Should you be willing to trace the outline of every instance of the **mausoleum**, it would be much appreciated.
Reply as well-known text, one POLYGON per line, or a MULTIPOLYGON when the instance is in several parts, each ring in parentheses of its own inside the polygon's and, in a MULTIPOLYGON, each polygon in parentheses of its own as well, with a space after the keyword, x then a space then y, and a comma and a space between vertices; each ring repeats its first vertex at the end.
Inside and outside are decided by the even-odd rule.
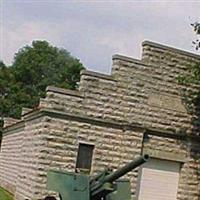
POLYGON ((95 174, 107 166, 114 169, 122 166, 138 156, 147 153, 151 156, 150 161, 127 175, 131 180, 133 198, 139 200, 200 200, 200 128, 193 122, 198 116, 189 112, 183 97, 184 86, 178 83, 177 79, 180 75, 187 74, 187 67, 200 61, 200 56, 177 49, 145 40, 142 44, 142 53, 141 60, 119 55, 113 55, 112 73, 108 75, 86 70, 82 71, 79 88, 75 91, 49 86, 46 90, 46 97, 40 100, 38 107, 32 110, 24 108, 20 120, 7 119, 5 124, 0 154, 0 186, 14 194, 16 200, 41 200, 47 195, 46 184, 46 174, 49 169, 55 169, 71 171, 78 171, 90 174, 95 174))

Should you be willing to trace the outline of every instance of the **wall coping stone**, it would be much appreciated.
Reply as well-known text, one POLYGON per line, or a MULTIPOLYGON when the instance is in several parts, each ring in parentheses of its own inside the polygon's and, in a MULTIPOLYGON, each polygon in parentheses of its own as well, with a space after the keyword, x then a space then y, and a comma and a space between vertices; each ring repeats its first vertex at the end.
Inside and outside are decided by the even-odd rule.
POLYGON ((46 88, 46 92, 53 92, 62 94, 67 95, 73 96, 77 97, 84 98, 84 96, 80 91, 67 89, 57 87, 53 86, 49 86, 46 88))
POLYGON ((142 41, 142 46, 147 46, 159 48, 165 50, 167 50, 177 53, 188 56, 194 58, 200 59, 200 55, 193 53, 183 50, 179 49, 169 46, 154 42, 150 41, 144 41, 143 43, 142 41))
POLYGON ((34 109, 23 107, 22 106, 22 111, 21 115, 22 117, 33 110, 34 109))
POLYGON ((21 120, 19 119, 8 117, 4 117, 3 120, 4 120, 4 124, 3 128, 10 126, 14 124, 15 124, 21 120))
POLYGON ((26 121, 22 120, 16 123, 11 125, 4 128, 3 129, 3 136, 6 135, 14 133, 17 133, 14 131, 21 129, 19 128, 24 128, 25 126, 25 122, 26 121))
POLYGON ((112 56, 112 60, 120 60, 133 63, 139 64, 145 66, 149 66, 149 65, 145 63, 141 60, 130 57, 129 57, 122 55, 116 54, 112 56))
POLYGON ((81 73, 81 75, 85 75, 94 77, 102 79, 104 79, 112 81, 118 81, 114 79, 112 75, 109 75, 97 72, 86 70, 82 70, 81 73))

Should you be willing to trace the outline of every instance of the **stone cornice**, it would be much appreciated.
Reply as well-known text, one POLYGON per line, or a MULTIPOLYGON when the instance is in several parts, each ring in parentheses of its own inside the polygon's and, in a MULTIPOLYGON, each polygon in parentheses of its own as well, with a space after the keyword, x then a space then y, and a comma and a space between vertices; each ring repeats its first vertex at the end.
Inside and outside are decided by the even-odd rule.
POLYGON ((101 119, 85 116, 75 115, 75 114, 58 111, 45 108, 42 108, 39 110, 40 109, 33 111, 25 116, 23 120, 12 126, 8 127, 7 126, 5 130, 4 128, 4 133, 10 132, 11 130, 15 130, 20 127, 24 127, 24 123, 27 121, 34 120, 32 119, 37 119, 44 116, 48 116, 56 118, 67 119, 80 122, 93 124, 95 125, 102 126, 106 126, 117 129, 128 130, 137 130, 144 134, 155 135, 159 137, 174 138, 174 139, 185 140, 191 139, 192 140, 200 141, 200 137, 193 134, 191 135, 183 133, 179 133, 174 130, 154 129, 147 127, 146 127, 141 124, 137 123, 133 123, 129 124, 126 122, 118 122, 109 120, 101 119))
POLYGON ((104 74, 97 72, 86 70, 82 70, 81 73, 81 75, 85 75, 98 78, 112 81, 118 81, 116 80, 110 75, 104 74))
POLYGON ((160 136, 168 138, 180 139, 182 140, 186 139, 186 134, 180 133, 176 133, 175 130, 165 130, 161 129, 157 130, 159 129, 146 128, 145 133, 145 134, 150 135, 160 136))
POLYGON ((45 115, 58 118, 69 119, 76 121, 82 122, 89 123, 96 125, 103 126, 107 126, 118 129, 129 130, 133 130, 138 129, 143 130, 143 128, 141 124, 137 123, 132 124, 128 124, 121 122, 117 122, 109 120, 95 118, 86 116, 82 116, 69 113, 61 112, 63 111, 58 111, 47 109, 42 109, 41 112, 43 112, 45 115))
POLYGON ((75 96, 75 97, 84 98, 84 95, 79 91, 75 90, 71 90, 57 87, 53 86, 49 86, 46 88, 46 92, 51 92, 58 93, 66 95, 75 96))
POLYGON ((155 129, 143 126, 142 124, 137 123, 133 123, 129 124, 124 121, 125 122, 119 122, 108 120, 95 118, 86 116, 82 116, 55 110, 48 109, 44 108, 46 109, 37 110, 39 111, 33 113, 25 118, 25 120, 30 120, 41 116, 42 115, 54 117, 58 118, 69 119, 76 121, 82 122, 89 123, 102 126, 107 126, 118 129, 129 130, 138 130, 138 129, 145 133, 152 135, 154 135, 171 138, 179 139, 184 140, 188 138, 200 140, 200 138, 199 136, 184 134, 186 133, 178 133, 174 130, 155 129))
POLYGON ((145 63, 141 60, 132 58, 133 57, 129 57, 121 55, 116 54, 112 56, 112 60, 119 60, 127 62, 129 62, 141 65, 145 66, 149 66, 149 65, 145 63))
POLYGON ((24 120, 22 120, 18 122, 9 126, 5 127, 3 130, 3 135, 5 135, 13 133, 17 133, 17 130, 24 129, 25 125, 25 124, 24 120))
POLYGON ((192 134, 188 134, 180 132, 177 132, 173 130, 168 130, 158 129, 146 128, 144 133, 148 135, 154 135, 159 137, 160 136, 168 138, 172 138, 182 140, 189 140, 187 139, 194 140, 200 142, 200 136, 192 134))

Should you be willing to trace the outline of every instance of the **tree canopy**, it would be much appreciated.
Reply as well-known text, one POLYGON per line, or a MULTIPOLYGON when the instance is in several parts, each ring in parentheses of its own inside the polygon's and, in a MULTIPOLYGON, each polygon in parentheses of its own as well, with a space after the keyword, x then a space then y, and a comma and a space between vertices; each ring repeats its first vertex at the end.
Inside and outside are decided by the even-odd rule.
MULTIPOLYGON (((193 84, 200 85, 200 62, 193 65, 188 66, 188 71, 189 71, 188 75, 184 77, 180 77, 180 82, 188 84, 189 82, 189 84, 193 84)), ((200 36, 200 22, 196 22, 190 25, 194 26, 193 27, 195 33, 199 36, 200 36)), ((200 50, 200 40, 198 39, 196 39, 192 42, 195 46, 195 48, 197 51, 200 50)), ((200 94, 200 91, 199 92, 200 94)))
MULTIPOLYGON (((185 85, 184 92, 183 91, 184 97, 183 98, 187 107, 189 112, 193 114, 192 123, 194 132, 198 133, 199 135, 200 125, 200 61, 195 64, 191 65, 188 66, 188 72, 187 76, 183 76, 179 77, 179 81, 180 83, 185 85), (195 90, 194 88, 193 86, 195 86, 195 90), (192 85, 192 89, 191 87, 192 85)), ((193 25, 194 31, 197 35, 198 36, 200 36, 200 22, 196 22, 190 25, 193 25)), ((195 48, 198 52, 200 49, 200 41, 199 39, 195 39, 192 43, 195 45, 195 48)))
MULTIPOLYGON (((200 62, 194 65, 190 66, 189 65, 189 69, 190 75, 186 78, 185 76, 184 80, 189 83, 200 85, 200 62)), ((196 22, 190 25, 192 25, 194 29, 194 31, 199 37, 200 33, 200 22, 198 21, 196 22)), ((195 44, 195 47, 197 51, 200 49, 200 40, 198 39, 197 39, 193 41, 193 44, 195 44)))
MULTIPOLYGON (((198 35, 200 35, 200 21, 195 21, 197 22, 190 24, 193 26, 194 32, 198 35)), ((200 39, 197 38, 197 39, 193 41, 193 43, 195 46, 196 50, 199 50, 200 48, 200 39)))
POLYGON ((80 78, 80 71, 84 68, 78 59, 70 55, 70 54, 67 50, 55 47, 51 45, 46 41, 33 41, 31 45, 28 45, 22 48, 15 54, 13 64, 9 67, 5 65, 1 60, 0 63, 0 118, 9 117, 19 118, 20 116, 22 107, 27 107, 31 108, 35 107, 38 103, 40 97, 44 97, 46 86, 51 85, 71 89, 76 89, 80 78))

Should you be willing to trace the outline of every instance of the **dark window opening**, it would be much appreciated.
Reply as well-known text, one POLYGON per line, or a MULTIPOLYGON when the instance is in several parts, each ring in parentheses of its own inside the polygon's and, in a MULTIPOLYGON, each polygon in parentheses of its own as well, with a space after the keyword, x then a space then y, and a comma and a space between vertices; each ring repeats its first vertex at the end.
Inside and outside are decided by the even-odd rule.
POLYGON ((76 171, 79 172, 86 172, 86 173, 90 172, 91 168, 93 152, 94 148, 94 145, 80 143, 78 148, 78 152, 76 164, 76 171))

